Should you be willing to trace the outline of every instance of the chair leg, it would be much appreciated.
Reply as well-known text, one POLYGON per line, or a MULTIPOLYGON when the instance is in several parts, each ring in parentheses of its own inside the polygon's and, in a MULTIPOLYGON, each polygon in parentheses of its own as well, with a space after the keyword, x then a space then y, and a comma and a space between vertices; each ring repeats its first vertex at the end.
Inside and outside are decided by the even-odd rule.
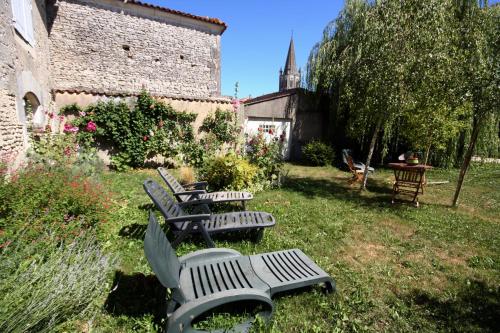
POLYGON ((255 234, 253 238, 253 239, 255 242, 259 242, 263 239, 264 233, 264 228, 260 228, 256 230, 255 229, 255 234))
POLYGON ((195 224, 191 222, 185 229, 178 233, 175 239, 171 244, 173 248, 176 248, 184 238, 185 238, 190 234, 191 234, 193 229, 194 229, 195 224))
POLYGON ((200 231, 208 247, 213 248, 217 247, 215 245, 215 244, 210 236, 208 232, 204 226, 200 224, 199 229, 200 227, 200 231))

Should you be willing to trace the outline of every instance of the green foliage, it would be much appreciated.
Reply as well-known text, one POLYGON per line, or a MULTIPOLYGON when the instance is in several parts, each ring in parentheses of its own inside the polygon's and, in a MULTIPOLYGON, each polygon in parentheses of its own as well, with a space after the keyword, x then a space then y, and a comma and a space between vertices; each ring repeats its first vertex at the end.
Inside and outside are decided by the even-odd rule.
POLYGON ((143 167, 147 159, 159 155, 168 158, 175 158, 189 148, 189 144, 194 142, 194 135, 192 123, 196 118, 195 114, 176 111, 169 105, 155 99, 144 90, 138 97, 135 106, 131 109, 126 103, 110 101, 88 106, 85 110, 80 110, 74 105, 66 107, 63 111, 79 115, 72 123, 79 128, 78 135, 79 142, 83 144, 91 144, 96 141, 102 144, 109 145, 116 149, 119 155, 113 158, 113 166, 120 170, 125 170, 127 166, 134 167, 143 167))
POLYGON ((110 286, 106 283, 115 264, 115 259, 103 253, 96 243, 95 236, 85 235, 76 238, 72 243, 57 245, 57 239, 42 249, 36 246, 36 242, 30 243, 20 237, 1 250, 0 255, 2 263, 0 267, 0 332, 53 332, 62 324, 70 320, 91 318, 98 310, 98 302, 110 286))
POLYGON ((308 164, 315 166, 320 166, 331 165, 334 159, 334 152, 331 146, 324 143, 320 141, 313 140, 302 147, 302 152, 304 161, 308 164))
MULTIPOLYGON (((309 59, 307 77, 309 88, 332 96, 333 142, 341 148, 346 144, 345 137, 349 137, 352 145, 359 145, 365 153, 373 149, 377 140, 381 140, 378 150, 380 160, 389 153, 394 156, 410 148, 428 151, 432 148, 440 156, 437 160, 447 163, 461 153, 465 143, 463 133, 473 126, 472 114, 476 122, 487 114, 499 109, 498 82, 499 64, 497 52, 500 10, 497 6, 481 5, 475 1, 458 2, 450 0, 410 1, 381 1, 351 0, 346 2, 341 14, 325 28, 323 39, 313 48, 309 59)), ((489 136, 498 134, 498 129, 494 129, 489 136)))
POLYGON ((253 185, 255 177, 257 173, 257 168, 249 163, 247 160, 233 154, 227 154, 229 155, 215 157, 207 161, 207 162, 204 168, 200 170, 201 177, 208 182, 209 186, 212 190, 241 190, 250 188, 253 185))
POLYGON ((240 130, 236 123, 236 114, 234 111, 224 110, 217 108, 215 112, 208 115, 203 121, 202 125, 199 129, 199 132, 202 133, 213 134, 217 144, 235 144, 237 140, 240 130))
POLYGON ((60 134, 50 133, 37 133, 32 136, 31 142, 32 146, 28 153, 31 163, 40 164, 45 167, 54 168, 58 168, 63 167, 67 169, 71 169, 73 173, 88 176, 92 176, 103 170, 103 164, 97 155, 96 149, 87 145, 80 145, 76 136, 74 133, 64 133, 60 134))
POLYGON ((250 137, 247 146, 247 156, 250 162, 258 167, 258 181, 264 188, 268 188, 280 185, 283 171, 283 144, 282 146, 283 138, 274 137, 268 143, 266 140, 263 133, 261 131, 256 135, 250 137))

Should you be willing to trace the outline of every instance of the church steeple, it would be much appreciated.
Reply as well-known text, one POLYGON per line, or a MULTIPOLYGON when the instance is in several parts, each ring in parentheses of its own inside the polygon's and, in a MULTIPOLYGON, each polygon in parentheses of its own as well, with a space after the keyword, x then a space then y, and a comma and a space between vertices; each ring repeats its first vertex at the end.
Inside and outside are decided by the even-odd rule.
POLYGON ((300 83, 300 78, 301 74, 297 70, 294 47, 293 37, 292 36, 290 43, 286 60, 284 71, 280 70, 279 87, 279 91, 282 91, 299 87, 300 83))

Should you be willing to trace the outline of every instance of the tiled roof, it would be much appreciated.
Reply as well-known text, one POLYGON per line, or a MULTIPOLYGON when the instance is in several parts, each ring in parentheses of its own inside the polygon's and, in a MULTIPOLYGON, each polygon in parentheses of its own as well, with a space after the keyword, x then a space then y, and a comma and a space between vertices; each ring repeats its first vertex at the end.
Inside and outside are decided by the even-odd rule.
MULTIPOLYGON (((138 96, 140 93, 128 92, 114 92, 98 90, 84 89, 53 89, 52 92, 54 94, 84 94, 97 96, 118 97, 125 97, 138 96)), ((159 98, 166 98, 174 100, 196 101, 201 102, 213 102, 223 104, 230 104, 231 102, 229 99, 221 97, 209 97, 205 98, 199 97, 177 96, 156 94, 150 94, 154 97, 159 98)))
POLYGON ((200 16, 187 13, 181 11, 175 10, 160 6, 147 3, 141 1, 133 0, 123 0, 124 3, 128 3, 151 8, 155 9, 169 13, 186 17, 193 19, 211 23, 224 27, 221 33, 227 29, 227 24, 222 21, 216 18, 212 18, 205 16, 200 16))

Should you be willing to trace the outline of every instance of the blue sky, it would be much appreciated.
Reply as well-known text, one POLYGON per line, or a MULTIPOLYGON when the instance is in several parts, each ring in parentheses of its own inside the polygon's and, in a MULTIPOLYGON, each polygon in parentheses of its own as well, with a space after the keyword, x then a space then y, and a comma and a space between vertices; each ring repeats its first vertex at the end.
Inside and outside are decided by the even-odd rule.
POLYGON ((321 39, 323 30, 328 22, 336 18, 343 5, 343 0, 317 0, 311 1, 287 0, 250 0, 246 1, 232 0, 142 0, 147 2, 197 15, 219 18, 228 25, 228 29, 223 33, 221 46, 222 90, 222 95, 234 95, 234 88, 235 82, 239 81, 239 90, 238 97, 242 98, 250 95, 254 97, 267 93, 278 91, 278 71, 284 65, 292 31, 295 45, 297 64, 305 73, 305 67, 309 53, 315 43, 321 39))

